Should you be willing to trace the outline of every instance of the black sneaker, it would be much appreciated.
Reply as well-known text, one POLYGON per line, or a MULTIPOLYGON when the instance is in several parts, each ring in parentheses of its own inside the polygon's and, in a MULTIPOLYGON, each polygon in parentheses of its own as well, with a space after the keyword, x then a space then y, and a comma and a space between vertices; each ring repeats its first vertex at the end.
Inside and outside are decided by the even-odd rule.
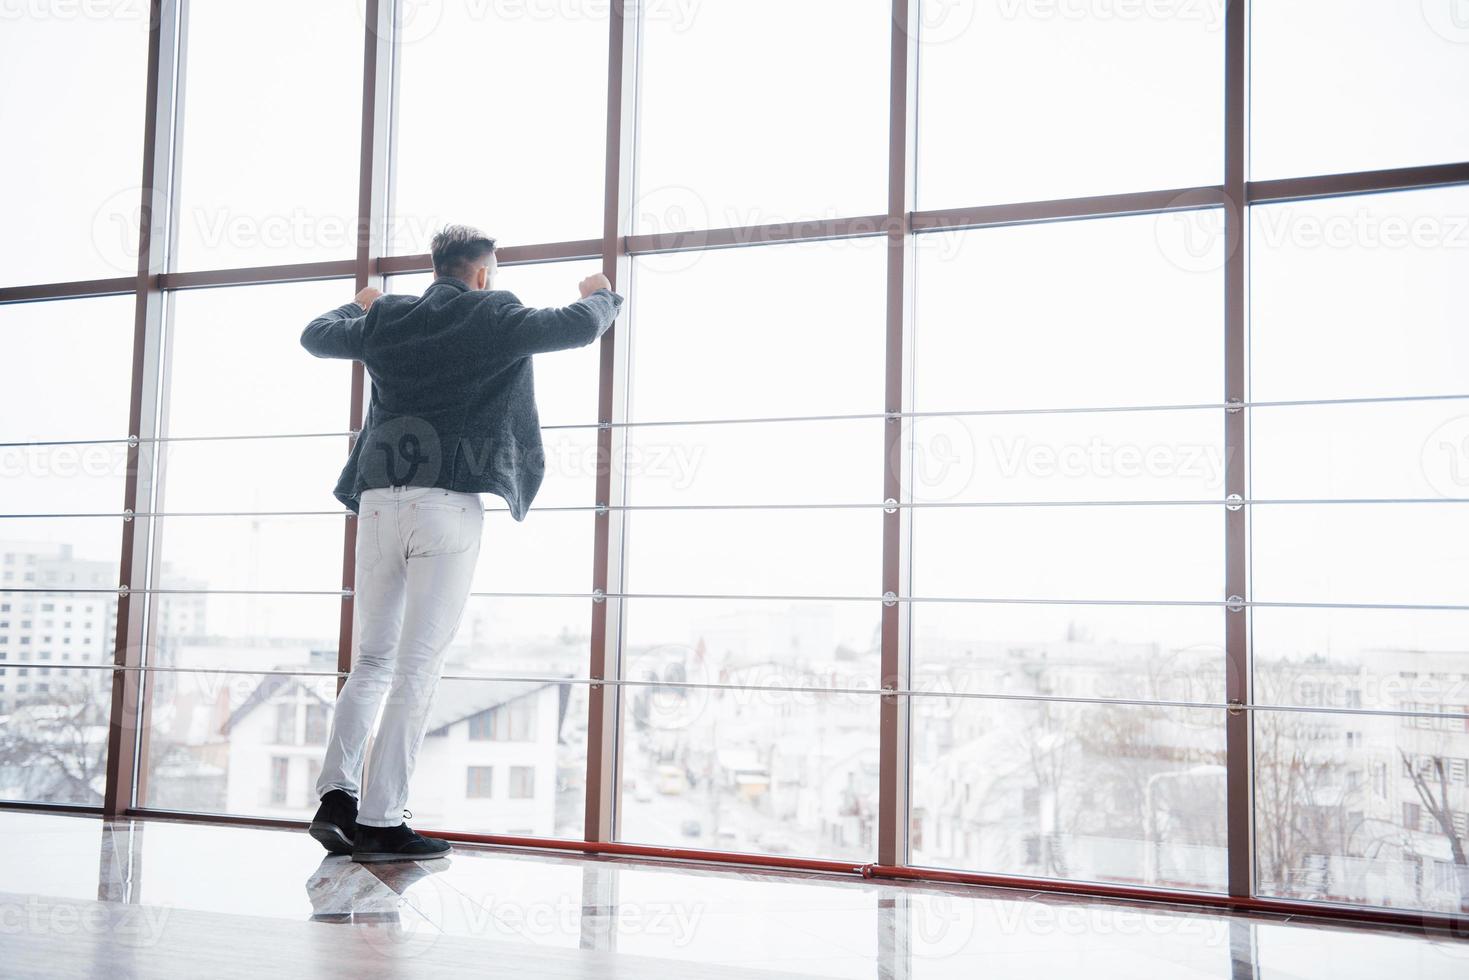
POLYGON ((405 822, 393 827, 382 828, 357 824, 354 833, 355 843, 352 850, 352 861, 362 863, 375 863, 424 860, 445 857, 451 850, 450 844, 444 840, 426 838, 409 828, 405 822))
POLYGON ((357 801, 343 790, 331 790, 322 797, 321 804, 309 827, 309 834, 317 840, 332 854, 352 854, 354 844, 353 835, 358 809, 357 801))

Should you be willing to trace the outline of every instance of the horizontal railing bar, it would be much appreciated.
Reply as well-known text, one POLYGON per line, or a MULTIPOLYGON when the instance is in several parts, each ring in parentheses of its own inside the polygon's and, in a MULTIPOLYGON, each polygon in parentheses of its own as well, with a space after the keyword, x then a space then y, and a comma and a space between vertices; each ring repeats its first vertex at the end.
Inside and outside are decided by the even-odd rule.
POLYGON ((273 432, 259 435, 171 435, 123 436, 119 439, 40 439, 30 442, 0 442, 0 450, 12 450, 16 448, 45 447, 49 445, 108 445, 117 444, 130 445, 136 442, 216 442, 267 441, 274 442, 280 439, 308 439, 351 438, 356 432, 273 432))
POLYGON ((134 274, 130 276, 89 280, 34 284, 0 287, 0 305, 63 299, 72 299, 133 293, 138 280, 134 274))
POLYGON ((623 240, 624 250, 631 255, 646 255, 738 247, 757 245, 884 236, 887 230, 887 215, 864 215, 851 217, 812 219, 734 227, 726 227, 628 235, 623 240))
MULTIPOLYGON (((748 417, 668 420, 651 420, 597 423, 567 423, 543 425, 541 430, 607 429, 844 421, 1054 415, 1069 415, 1249 409, 1293 407, 1411 403, 1469 399, 1469 393, 1257 401, 1236 403, 1216 402, 1141 405, 1020 408, 748 417)), ((351 431, 329 432, 203 436, 175 436, 0 442, 0 449, 9 448, 127 443, 133 441, 154 443, 327 438, 349 438, 359 434, 351 431)))
POLYGON ((134 441, 128 437, 92 439, 45 440, 10 442, 0 443, 0 449, 15 448, 31 448, 118 444, 127 445, 134 441))
POLYGON ((174 290, 299 282, 332 279, 349 279, 355 275, 356 263, 351 259, 239 268, 160 273, 157 278, 157 288, 164 290, 174 290))
MULTIPOLYGON (((875 686, 828 686, 812 684, 746 684, 634 679, 462 673, 443 673, 439 680, 517 683, 568 684, 587 686, 670 688, 715 691, 839 695, 1080 704, 1108 706, 1153 707, 1193 710, 1255 711, 1385 717, 1422 718, 1451 721, 1469 721, 1469 713, 1384 708, 1232 703, 1149 698, 1107 697, 921 689, 882 688, 875 686)), ((0 662, 0 668, 119 671, 224 675, 332 677, 349 677, 350 672, 283 669, 226 668, 99 664, 59 664, 55 662, 0 662)))
POLYGON ((349 590, 258 590, 138 588, 65 588, 9 587, 0 587, 0 595, 11 594, 123 594, 142 595, 146 594, 167 595, 249 595, 272 596, 280 595, 299 596, 333 596, 343 598, 353 595, 349 590))
MULTIPOLYGON (((557 512, 650 511, 654 512, 709 511, 810 511, 868 509, 896 510, 909 509, 992 509, 1203 506, 1382 505, 1465 504, 1469 498, 1451 497, 1383 498, 1266 498, 1243 500, 1179 498, 1122 500, 1037 500, 778 503, 646 504, 609 505, 554 505, 535 507, 535 512, 557 512)), ((138 517, 167 518, 294 517, 301 516, 356 517, 354 511, 341 510, 234 511, 98 512, 0 513, 0 520, 14 519, 125 518, 138 517)), ((484 507, 485 513, 511 513, 508 507, 484 507)))
POLYGON ((1447 164, 1246 182, 1245 200, 1252 205, 1410 189, 1469 183, 1469 161, 1447 164))
MULTIPOLYGON (((538 244, 501 246, 496 248, 495 257, 499 266, 541 264, 582 259, 592 259, 601 257, 602 239, 591 239, 538 244)), ((433 269, 430 253, 382 256, 373 260, 375 274, 387 276, 431 273, 433 269)))
POLYGON ((911 213, 910 226, 914 232, 923 233, 1093 218, 1116 217, 1221 207, 1227 201, 1222 185, 1203 185, 1192 187, 1130 193, 964 207, 911 213))

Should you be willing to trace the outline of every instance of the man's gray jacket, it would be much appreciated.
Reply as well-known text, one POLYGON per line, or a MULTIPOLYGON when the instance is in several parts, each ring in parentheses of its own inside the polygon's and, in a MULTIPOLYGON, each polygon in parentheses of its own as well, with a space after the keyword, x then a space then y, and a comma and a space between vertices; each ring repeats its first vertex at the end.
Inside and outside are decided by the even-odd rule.
POLYGON ((533 309, 523 306, 510 291, 474 291, 456 278, 440 277, 419 297, 383 294, 366 313, 354 301, 322 315, 306 326, 300 342, 317 357, 356 359, 363 362, 372 381, 371 403, 362 429, 333 493, 348 508, 357 512, 362 490, 394 486, 428 486, 469 493, 488 492, 503 497, 516 521, 523 519, 544 477, 544 453, 533 387, 532 355, 584 346, 598 339, 615 320, 624 299, 605 289, 563 308, 533 309))

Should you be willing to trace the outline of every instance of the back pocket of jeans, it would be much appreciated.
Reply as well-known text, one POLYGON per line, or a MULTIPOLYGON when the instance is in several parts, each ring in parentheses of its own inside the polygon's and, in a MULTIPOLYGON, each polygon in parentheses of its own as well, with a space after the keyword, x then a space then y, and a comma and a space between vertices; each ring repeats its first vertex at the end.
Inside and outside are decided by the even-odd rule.
POLYGON ((424 557, 458 555, 466 552, 477 542, 478 516, 462 505, 446 502, 419 502, 412 504, 415 514, 413 540, 409 557, 424 557))

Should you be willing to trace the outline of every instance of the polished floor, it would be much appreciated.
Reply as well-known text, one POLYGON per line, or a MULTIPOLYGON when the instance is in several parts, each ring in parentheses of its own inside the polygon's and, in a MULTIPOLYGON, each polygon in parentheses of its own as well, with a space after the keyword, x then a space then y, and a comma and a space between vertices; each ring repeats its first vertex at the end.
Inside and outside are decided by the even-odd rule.
POLYGON ((671 865, 626 860, 458 846, 450 859, 418 864, 361 866, 325 853, 302 832, 150 819, 106 821, 93 817, 0 810, 0 974, 8 977, 443 976, 469 972, 516 977, 781 978, 1085 977, 1090 978, 1458 978, 1469 978, 1469 943, 1419 931, 1337 926, 1295 917, 1229 916, 1181 908, 1146 907, 1046 894, 671 865))

